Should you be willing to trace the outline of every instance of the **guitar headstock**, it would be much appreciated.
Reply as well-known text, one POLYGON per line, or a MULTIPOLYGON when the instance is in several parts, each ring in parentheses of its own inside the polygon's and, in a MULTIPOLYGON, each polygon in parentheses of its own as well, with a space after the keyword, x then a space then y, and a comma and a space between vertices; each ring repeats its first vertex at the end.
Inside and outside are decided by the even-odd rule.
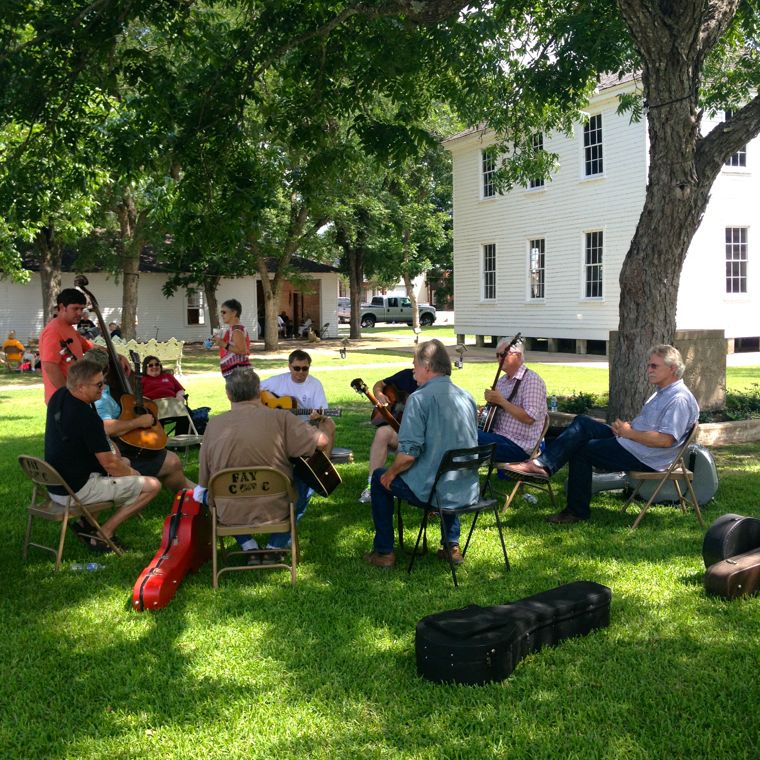
POLYGON ((139 355, 135 350, 130 350, 129 355, 134 367, 135 375, 140 377, 141 371, 141 360, 139 355))
POLYGON ((360 394, 365 394, 368 392, 368 388, 366 384, 361 378, 355 378, 350 384, 355 391, 360 394))

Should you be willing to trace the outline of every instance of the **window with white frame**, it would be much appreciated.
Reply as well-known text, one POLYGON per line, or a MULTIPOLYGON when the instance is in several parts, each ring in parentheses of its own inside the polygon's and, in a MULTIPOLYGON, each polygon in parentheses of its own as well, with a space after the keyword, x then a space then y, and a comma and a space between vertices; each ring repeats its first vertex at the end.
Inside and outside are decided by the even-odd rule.
POLYGON ((205 316, 203 292, 196 290, 189 290, 186 294, 186 315, 187 325, 201 325, 205 324, 205 316))
POLYGON ((545 238, 529 240, 529 272, 530 294, 530 299, 543 299, 545 296, 545 238))
MULTIPOLYGON (((747 155, 746 144, 745 146, 733 154, 726 160, 724 165, 730 167, 747 167, 747 155)), ((733 115, 733 111, 728 110, 724 112, 724 121, 729 121, 733 115)))
POLYGON ((603 155, 602 132, 602 118, 601 113, 590 117, 583 130, 584 142, 584 173, 586 177, 597 176, 603 174, 603 155))
POLYGON ((741 293, 747 293, 748 236, 746 227, 726 227, 725 233, 726 279, 726 293, 730 294, 741 293))
POLYGON ((496 245, 492 243, 482 245, 482 300, 496 300, 496 245))
MULTIPOLYGON (((533 149, 535 153, 542 152, 544 149, 543 133, 538 133, 533 135, 533 149)), ((544 178, 534 178, 529 181, 529 188, 533 189, 536 188, 544 187, 545 183, 544 178)))
POLYGON ((585 260, 584 275, 585 286, 584 290, 586 298, 603 298, 603 231, 594 231, 585 233, 585 260))
POLYGON ((495 177, 497 156, 495 148, 491 147, 481 151, 482 198, 488 198, 495 197, 496 193, 495 177))

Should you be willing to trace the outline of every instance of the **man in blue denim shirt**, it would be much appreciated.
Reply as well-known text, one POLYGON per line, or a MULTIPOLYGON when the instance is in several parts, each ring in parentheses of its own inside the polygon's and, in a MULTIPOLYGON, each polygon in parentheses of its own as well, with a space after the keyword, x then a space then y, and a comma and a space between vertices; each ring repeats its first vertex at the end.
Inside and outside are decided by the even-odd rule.
MULTIPOLYGON (((456 448, 469 448, 477 445, 476 405, 471 395, 451 382, 451 362, 442 343, 436 339, 419 344, 414 355, 414 378, 420 388, 408 398, 399 432, 398 452, 390 468, 374 470, 371 482, 372 513, 375 529, 373 551, 364 555, 365 561, 377 567, 388 568, 395 565, 393 517, 393 504, 395 496, 424 509, 429 498, 438 467, 446 451, 456 448)), ((479 486, 477 472, 463 471, 458 477, 438 484, 437 502, 442 506, 459 506, 477 501, 479 486)), ((445 517, 444 522, 447 542, 454 562, 460 565, 462 558, 459 543, 460 526, 458 517, 445 517)), ((445 560, 446 553, 441 548, 437 555, 445 560)))
POLYGON ((575 523, 589 519, 593 466, 609 471, 630 470, 650 472, 666 470, 698 419, 699 407, 693 395, 681 380, 685 367, 680 352, 672 346, 664 344, 650 349, 647 367, 648 380, 657 390, 646 402, 639 415, 630 422, 617 419, 610 426, 583 415, 577 416, 571 425, 534 460, 510 465, 508 470, 546 480, 568 462, 567 509, 546 519, 550 522, 560 524, 575 523))

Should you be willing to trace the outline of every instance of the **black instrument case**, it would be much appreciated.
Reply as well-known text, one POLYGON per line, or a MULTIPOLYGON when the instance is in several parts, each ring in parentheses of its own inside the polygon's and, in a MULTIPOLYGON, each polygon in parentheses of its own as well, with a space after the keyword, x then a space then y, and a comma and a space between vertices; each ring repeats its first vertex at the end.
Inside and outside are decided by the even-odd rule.
POLYGON ((450 682, 473 685, 502 680, 509 676, 524 657, 546 646, 555 645, 568 638, 587 634, 596 629, 609 626, 611 591, 608 587, 589 581, 576 581, 508 604, 489 607, 475 605, 434 614, 419 620, 416 629, 416 658, 418 674, 429 680, 440 683, 450 682))
POLYGON ((725 514, 714 521, 704 536, 702 553, 706 569, 714 564, 735 556, 760 548, 760 519, 732 514, 725 514))

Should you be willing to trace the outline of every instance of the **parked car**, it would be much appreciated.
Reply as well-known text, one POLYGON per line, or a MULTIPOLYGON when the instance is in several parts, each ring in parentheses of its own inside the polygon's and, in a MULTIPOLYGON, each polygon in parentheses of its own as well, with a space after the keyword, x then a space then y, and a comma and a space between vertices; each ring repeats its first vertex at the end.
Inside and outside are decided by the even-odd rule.
POLYGON ((339 323, 348 323, 350 320, 350 298, 346 297, 339 297, 337 300, 337 314, 339 323))
MULTIPOLYGON (((361 305, 361 326, 365 328, 371 328, 378 322, 396 322, 412 324, 413 320, 411 302, 408 297, 387 296, 375 296, 370 303, 361 305)), ((428 304, 418 304, 419 324, 425 326, 433 325, 436 318, 436 308, 428 304)))

